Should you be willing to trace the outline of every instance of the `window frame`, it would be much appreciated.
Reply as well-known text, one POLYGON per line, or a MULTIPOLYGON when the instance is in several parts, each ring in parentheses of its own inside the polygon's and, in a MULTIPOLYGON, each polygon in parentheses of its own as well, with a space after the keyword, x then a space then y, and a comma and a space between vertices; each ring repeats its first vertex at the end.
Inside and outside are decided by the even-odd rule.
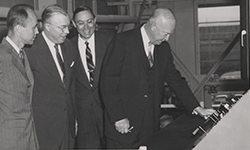
POLYGON ((199 41, 200 39, 199 34, 200 36, 198 21, 198 8, 205 7, 209 7, 226 6, 230 6, 239 5, 240 7, 240 1, 230 0, 196 0, 194 6, 194 15, 195 15, 194 19, 195 23, 195 27, 194 27, 196 32, 195 33, 195 37, 194 35, 195 41, 195 60, 195 74, 198 75, 204 75, 206 74, 201 74, 200 55, 200 48, 199 41))

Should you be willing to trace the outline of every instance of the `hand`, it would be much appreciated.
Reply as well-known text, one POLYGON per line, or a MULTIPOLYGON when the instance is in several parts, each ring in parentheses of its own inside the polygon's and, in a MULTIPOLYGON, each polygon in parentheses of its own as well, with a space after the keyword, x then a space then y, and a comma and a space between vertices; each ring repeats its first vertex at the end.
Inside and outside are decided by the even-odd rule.
POLYGON ((130 125, 129 124, 129 120, 126 118, 115 122, 115 127, 118 132, 123 133, 121 134, 127 133, 131 130, 129 130, 130 125))
POLYGON ((205 118, 206 119, 212 114, 216 111, 213 109, 206 109, 199 106, 200 107, 196 107, 193 112, 200 115, 200 116, 205 118))

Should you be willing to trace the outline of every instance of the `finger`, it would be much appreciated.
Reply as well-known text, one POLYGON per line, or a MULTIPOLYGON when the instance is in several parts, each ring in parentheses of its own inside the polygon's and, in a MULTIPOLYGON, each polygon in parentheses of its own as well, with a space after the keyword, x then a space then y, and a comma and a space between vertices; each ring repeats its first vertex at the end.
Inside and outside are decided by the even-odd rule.
POLYGON ((123 133, 123 127, 119 127, 121 126, 117 127, 116 126, 116 130, 121 133, 123 133))
POLYGON ((121 130, 122 135, 123 134, 125 133, 125 129, 123 127, 121 130))
POLYGON ((124 133, 128 133, 128 128, 124 128, 124 133))
POLYGON ((213 109, 206 109, 206 111, 210 113, 214 113, 216 111, 213 109))

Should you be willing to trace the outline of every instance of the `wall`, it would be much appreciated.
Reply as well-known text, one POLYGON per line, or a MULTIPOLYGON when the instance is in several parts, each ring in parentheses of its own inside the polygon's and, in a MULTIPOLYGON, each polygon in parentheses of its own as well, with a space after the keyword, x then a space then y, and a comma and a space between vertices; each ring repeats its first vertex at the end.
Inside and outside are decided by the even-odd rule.
POLYGON ((0 0, 0 6, 7 7, 11 7, 16 4, 24 3, 25 4, 29 4, 34 7, 34 0, 0 0))
POLYGON ((174 32, 170 37, 169 43, 170 43, 173 52, 178 57, 174 60, 180 59, 180 62, 176 62, 176 66, 180 71, 184 77, 185 77, 191 88, 193 90, 198 86, 199 82, 199 78, 195 73, 195 38, 196 34, 198 34, 195 30, 194 0, 176 0, 174 1, 162 1, 158 3, 158 7, 167 7, 171 9, 174 13, 177 21, 176 28, 174 32))

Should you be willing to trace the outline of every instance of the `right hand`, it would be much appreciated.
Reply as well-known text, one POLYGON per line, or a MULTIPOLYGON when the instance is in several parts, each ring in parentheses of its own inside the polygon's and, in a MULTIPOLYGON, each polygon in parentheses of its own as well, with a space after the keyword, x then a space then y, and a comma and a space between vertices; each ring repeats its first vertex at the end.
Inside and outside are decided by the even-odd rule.
POLYGON ((129 126, 130 128, 129 121, 126 117, 125 119, 120 120, 115 122, 115 127, 118 132, 122 133, 122 134, 130 132, 129 131, 129 126))

